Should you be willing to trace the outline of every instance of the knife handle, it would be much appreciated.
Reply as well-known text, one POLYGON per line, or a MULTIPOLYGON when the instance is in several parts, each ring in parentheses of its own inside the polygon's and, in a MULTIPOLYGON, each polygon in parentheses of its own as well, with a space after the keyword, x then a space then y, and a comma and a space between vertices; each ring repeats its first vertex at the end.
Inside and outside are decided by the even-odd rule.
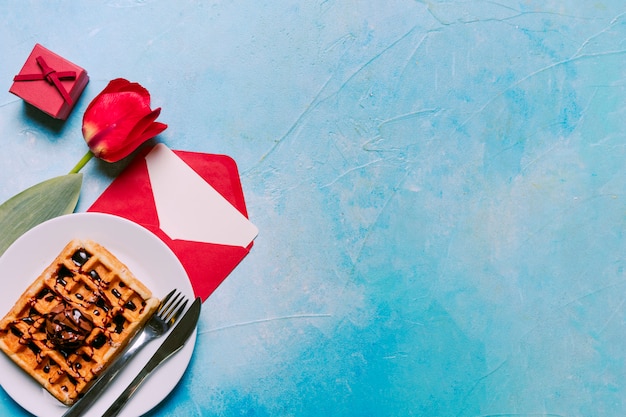
POLYGON ((165 340, 139 373, 101 417, 110 417, 117 416, 124 406, 130 399, 149 374, 158 366, 180 350, 193 332, 196 327, 201 307, 201 298, 197 297, 183 316, 180 321, 169 334, 165 340))
POLYGON ((125 405, 144 381, 148 375, 150 375, 153 370, 166 359, 182 348, 182 345, 178 349, 166 357, 152 357, 128 386, 105 412, 101 417, 112 417, 117 416, 125 405))

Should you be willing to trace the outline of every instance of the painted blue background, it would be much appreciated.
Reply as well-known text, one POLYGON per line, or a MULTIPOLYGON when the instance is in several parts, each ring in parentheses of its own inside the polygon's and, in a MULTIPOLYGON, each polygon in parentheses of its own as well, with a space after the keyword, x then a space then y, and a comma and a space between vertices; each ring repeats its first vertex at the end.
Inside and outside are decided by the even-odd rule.
MULTIPOLYGON (((626 416, 626 194, 626 5, 621 0, 383 1, 118 1, 53 2, 13 0, 0 2, 0 201, 33 184, 70 170, 86 150, 79 128, 85 107, 110 79, 123 77, 147 86, 169 127, 158 139, 173 148, 230 155, 238 162, 250 217, 261 230, 252 252, 214 294, 203 308, 195 356, 179 387, 151 416, 626 416), (66 123, 53 122, 7 92, 12 80, 36 41, 87 69, 92 80, 66 123)), ((85 211, 128 161, 110 165, 93 160, 87 167, 78 211, 85 211)), ((25 414, 0 390, 0 415, 25 414)))

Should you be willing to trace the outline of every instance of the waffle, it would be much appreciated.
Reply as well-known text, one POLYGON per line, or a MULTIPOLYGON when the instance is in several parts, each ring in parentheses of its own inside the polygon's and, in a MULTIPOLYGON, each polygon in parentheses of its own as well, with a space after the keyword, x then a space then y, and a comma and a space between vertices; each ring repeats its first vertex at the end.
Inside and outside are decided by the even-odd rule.
POLYGON ((14 306, 0 322, 0 349, 63 404, 71 405, 86 391, 94 380, 127 344, 158 307, 159 301, 152 297, 150 290, 135 277, 123 263, 102 246, 92 241, 72 240, 55 259, 19 298, 14 306))

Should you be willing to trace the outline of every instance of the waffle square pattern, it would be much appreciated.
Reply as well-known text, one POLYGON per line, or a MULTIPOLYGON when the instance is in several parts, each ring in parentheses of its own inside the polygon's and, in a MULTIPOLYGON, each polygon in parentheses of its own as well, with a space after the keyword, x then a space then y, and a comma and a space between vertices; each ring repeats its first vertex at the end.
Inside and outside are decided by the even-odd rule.
POLYGON ((100 244, 87 240, 72 240, 34 282, 24 292, 0 323, 0 348, 18 365, 60 401, 67 405, 73 404, 104 369, 117 356, 157 309, 160 301, 153 297, 151 291, 131 273, 125 265, 100 244))

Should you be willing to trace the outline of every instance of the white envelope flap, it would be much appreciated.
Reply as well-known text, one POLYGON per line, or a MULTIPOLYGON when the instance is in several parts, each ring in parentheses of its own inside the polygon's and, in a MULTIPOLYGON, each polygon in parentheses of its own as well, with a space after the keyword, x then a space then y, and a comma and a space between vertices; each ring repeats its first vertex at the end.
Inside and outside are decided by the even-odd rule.
POLYGON ((155 203, 161 229, 171 238, 235 246, 247 247, 258 234, 258 228, 251 222, 169 148, 163 144, 157 144, 146 156, 149 177, 154 196, 155 203))

